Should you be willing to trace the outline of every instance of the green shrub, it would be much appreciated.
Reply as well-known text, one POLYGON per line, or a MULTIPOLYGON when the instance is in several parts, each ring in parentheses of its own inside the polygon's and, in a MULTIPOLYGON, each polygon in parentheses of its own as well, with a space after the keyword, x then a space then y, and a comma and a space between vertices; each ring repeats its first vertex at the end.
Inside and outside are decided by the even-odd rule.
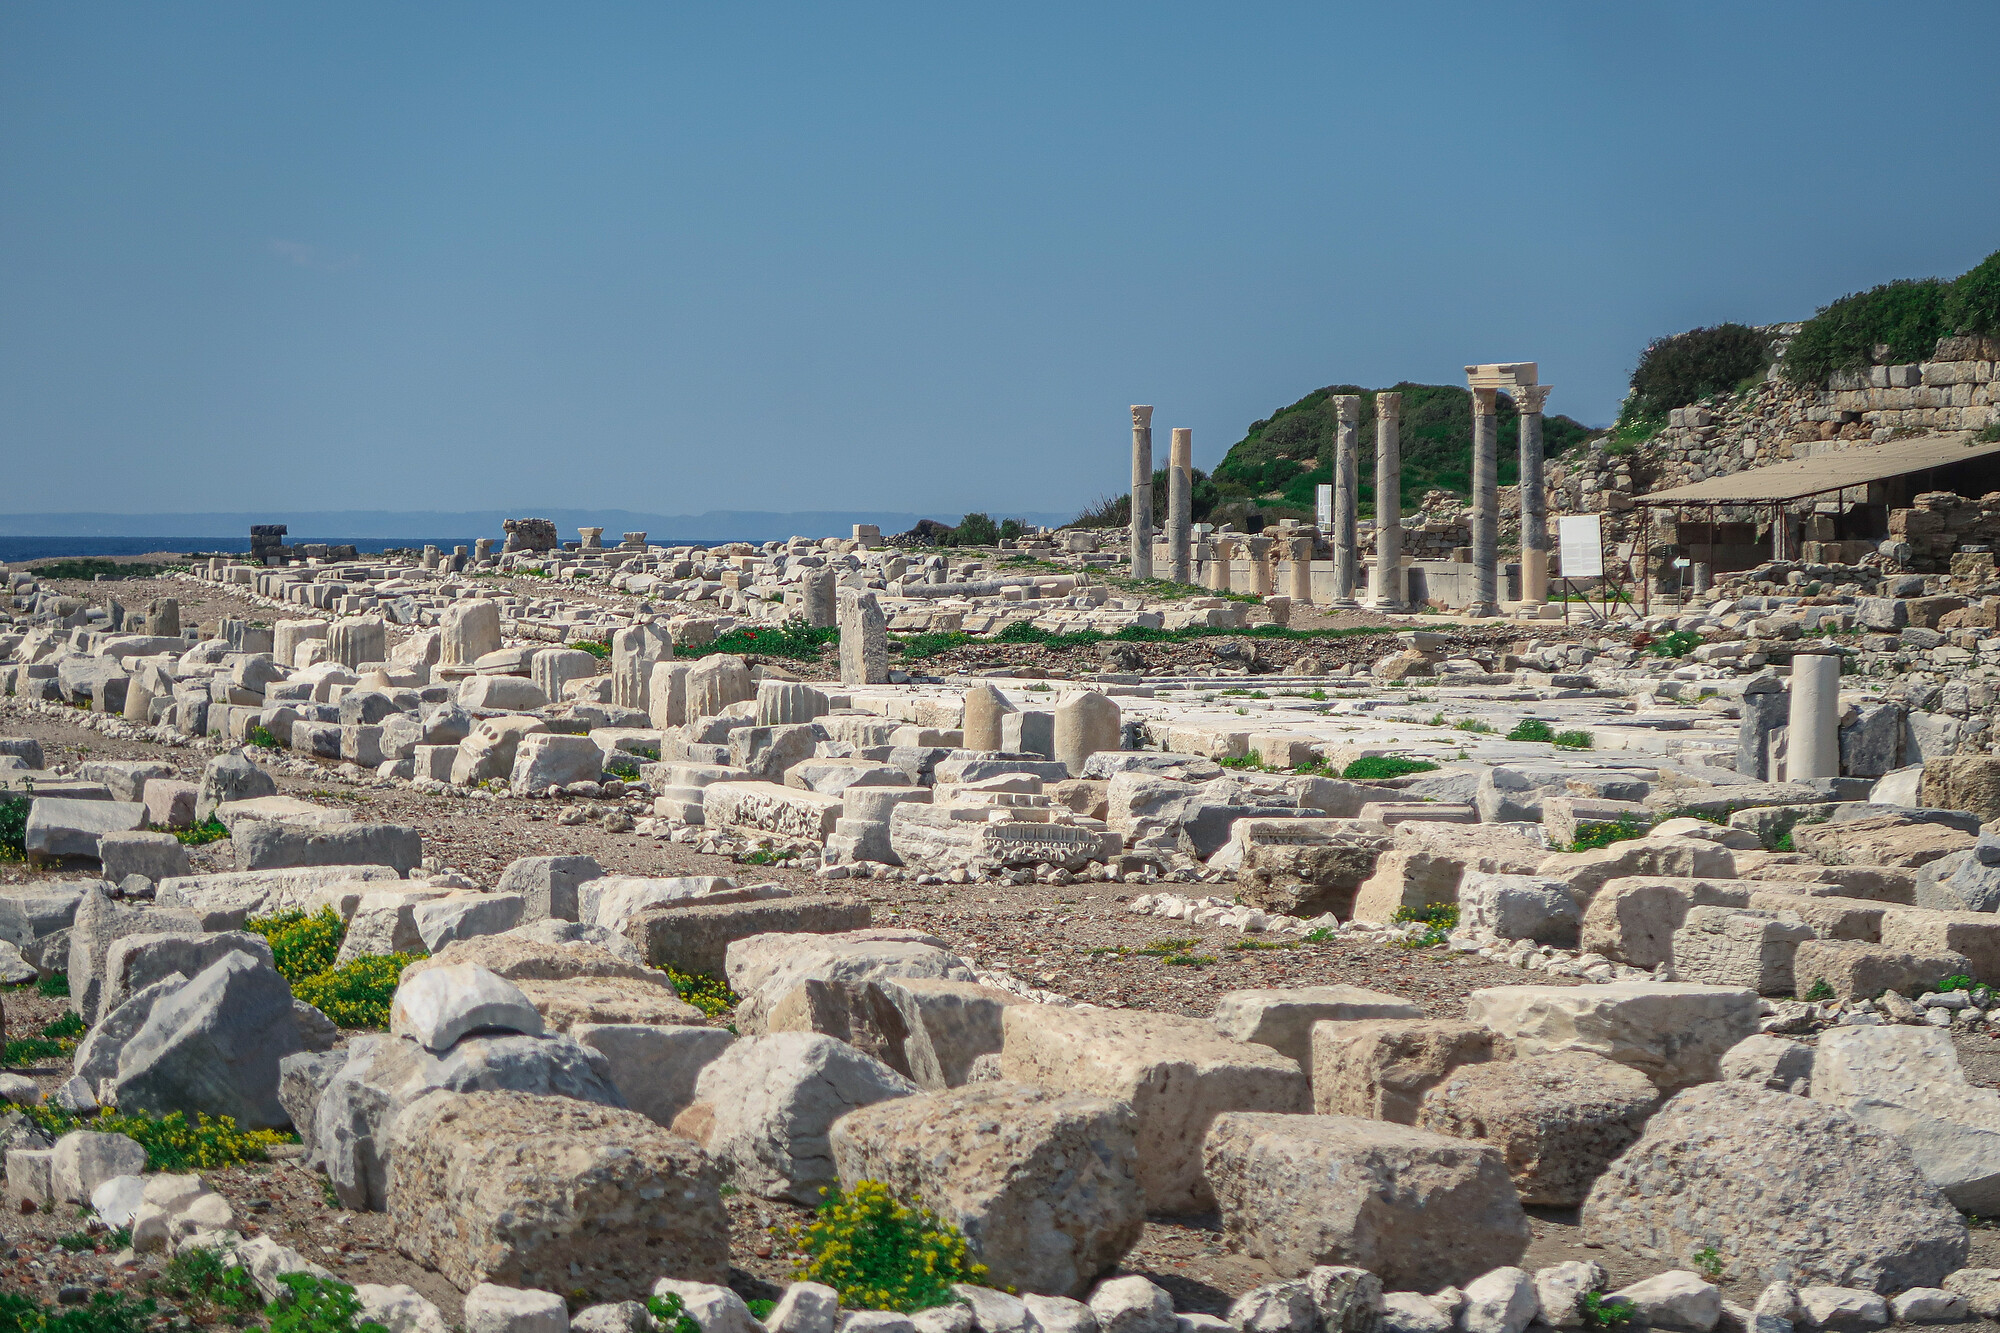
POLYGON ((1355 780, 1385 780, 1437 769, 1437 763, 1394 756, 1364 756, 1349 763, 1341 772, 1341 778, 1355 780))
POLYGON ((268 729, 261 725, 253 725, 248 731, 246 737, 248 743, 254 746, 271 750, 283 748, 278 740, 268 729))
POLYGON ((1525 718, 1506 735, 1507 741, 1553 743, 1556 735, 1553 728, 1544 720, 1533 718, 1525 718))
POLYGON ((292 983, 294 997, 318 1008, 339 1027, 381 1029, 388 1027, 390 1006, 403 969, 418 958, 410 953, 360 956, 339 967, 292 983))
POLYGON ((949 537, 940 536, 939 545, 962 546, 991 546, 1000 539, 1000 528, 987 514, 975 512, 965 514, 957 526, 949 530, 949 537))
POLYGON ((150 1285, 151 1293, 171 1297, 184 1307, 194 1307, 189 1313, 200 1323, 214 1322, 227 1315, 243 1314, 260 1309, 264 1303, 261 1293, 248 1271, 213 1249, 198 1248, 181 1252, 167 1262, 159 1278, 150 1285))
POLYGON ((1690 630, 1676 630, 1661 636, 1648 645, 1648 651, 1656 657, 1683 657, 1701 645, 1702 640, 1699 634, 1690 630))
POLYGON ((1742 381, 1765 370, 1771 359, 1767 336, 1742 324, 1725 323, 1656 339, 1646 347, 1629 381, 1634 415, 1659 416, 1713 394, 1730 392, 1742 381))
POLYGON ((26 857, 25 838, 26 826, 32 803, 31 796, 17 794, 0 797, 0 861, 22 861, 26 857))
POLYGON ((586 652, 601 660, 608 659, 611 655, 611 649, 609 645, 600 641, 583 640, 570 643, 564 646, 569 648, 586 652))
POLYGON ((352 1286, 336 1280, 324 1279, 305 1273, 282 1274, 277 1281, 286 1289, 269 1309, 270 1333, 389 1333, 382 1324, 360 1319, 361 1307, 352 1286))
POLYGON ((1600 849, 1619 841, 1643 838, 1649 830, 1649 824, 1627 812, 1614 821, 1581 824, 1576 827, 1574 839, 1568 850, 1577 851, 1600 849))
POLYGON ((637 757, 623 752, 615 752, 607 758, 602 768, 605 774, 622 779, 635 780, 640 776, 640 764, 637 757))
POLYGON ((1630 1323, 1636 1314, 1636 1306, 1629 1300, 1617 1298, 1608 1298, 1601 1293, 1593 1291, 1584 1293, 1580 1303, 1580 1313, 1587 1328, 1613 1330, 1630 1323))
POLYGON ((1930 359, 1940 338, 1951 332, 1945 308, 1951 288, 1935 279, 1896 281, 1841 298, 1818 311, 1793 339, 1785 353, 1785 377, 1797 385, 1816 385, 1837 372, 1856 370, 1871 365, 1875 346, 1886 343, 1889 363, 1907 363, 1930 359))
POLYGON ((333 969, 347 930, 347 924, 336 909, 329 905, 310 915, 299 908, 245 921, 243 929, 263 936, 271 946, 277 971, 290 983, 297 984, 333 969))
POLYGON ((197 1112, 192 1122, 180 1111, 159 1115, 138 1111, 127 1113, 104 1112, 86 1120, 49 1102, 19 1109, 45 1132, 56 1138, 77 1129, 125 1134, 147 1150, 149 1168, 160 1171, 186 1171, 268 1160, 268 1147, 297 1141, 296 1136, 268 1130, 242 1131, 230 1116, 212 1118, 197 1112))
POLYGON ((66 998, 70 995, 69 980, 66 972, 57 972, 39 980, 35 983, 37 994, 47 998, 66 998))
POLYGON ((175 837, 186 846, 201 846, 228 838, 229 830, 212 813, 206 820, 189 828, 174 830, 175 837))
POLYGON ((1945 321, 1953 333, 1974 335, 2000 335, 2000 252, 1995 252, 1952 283, 1945 307, 1945 321))
POLYGON ((1572 729, 1555 733, 1551 741, 1557 748, 1576 749, 1594 749, 1594 737, 1590 731, 1583 729, 1572 729))
POLYGON ((0 1333, 145 1333, 156 1319, 157 1307, 151 1300, 135 1300, 123 1292, 96 1291, 85 1305, 48 1308, 26 1294, 16 1291, 0 1291, 0 1333))
POLYGON ((677 996, 711 1018, 730 1016, 741 998, 722 979, 711 974, 688 974, 669 967, 666 974, 677 996))
POLYGON ((100 575, 111 579, 132 578, 154 578, 174 566, 139 562, 118 562, 101 558, 79 558, 58 561, 31 568, 29 572, 39 578, 73 580, 95 580, 100 575))
POLYGON ((1404 947, 1414 949, 1446 944, 1450 930, 1457 928, 1459 920, 1459 906, 1455 902, 1431 904, 1421 907, 1400 906, 1392 914, 1392 921, 1398 923, 1419 923, 1428 926, 1427 931, 1398 942, 1404 947))
POLYGON ((1824 977, 1815 979, 1812 985, 1799 997, 1803 1000, 1810 1002, 1821 1002, 1836 999, 1836 993, 1824 977))
POLYGON ((720 653, 743 655, 753 654, 809 661, 817 660, 824 645, 838 642, 838 629, 833 627, 814 628, 801 616, 793 616, 775 627, 737 628, 704 645, 676 645, 675 654, 681 657, 699 657, 720 653))
MULTIPOLYGON (((684 1302, 678 1294, 669 1292, 664 1296, 656 1295, 648 1296, 646 1308, 653 1321, 653 1326, 657 1333, 701 1333, 699 1323, 686 1313, 684 1302)), ((751 1307, 753 1316, 757 1317, 755 1308, 760 1302, 745 1302, 751 1307)), ((764 1305, 775 1308, 775 1302, 765 1300, 764 1305)))
POLYGON ((981 1283, 987 1268, 968 1259, 963 1234, 928 1209, 899 1202, 883 1182, 862 1179, 848 1194, 830 1187, 812 1222, 792 1227, 789 1237, 807 1259, 795 1272, 796 1278, 835 1287, 846 1308, 884 1310, 907 1313, 951 1303, 953 1282, 981 1283))

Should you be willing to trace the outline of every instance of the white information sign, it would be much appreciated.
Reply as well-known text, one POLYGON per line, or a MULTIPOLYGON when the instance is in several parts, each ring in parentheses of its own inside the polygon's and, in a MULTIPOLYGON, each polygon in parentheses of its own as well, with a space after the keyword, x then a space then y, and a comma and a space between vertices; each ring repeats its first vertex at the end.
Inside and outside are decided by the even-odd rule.
POLYGON ((1317 523, 1322 530, 1330 531, 1333 525, 1333 487, 1329 484, 1319 484, 1316 488, 1317 510, 1317 523))
POLYGON ((1604 574, 1600 518, 1596 515, 1566 515, 1558 517, 1561 574, 1566 578, 1600 577, 1604 574))

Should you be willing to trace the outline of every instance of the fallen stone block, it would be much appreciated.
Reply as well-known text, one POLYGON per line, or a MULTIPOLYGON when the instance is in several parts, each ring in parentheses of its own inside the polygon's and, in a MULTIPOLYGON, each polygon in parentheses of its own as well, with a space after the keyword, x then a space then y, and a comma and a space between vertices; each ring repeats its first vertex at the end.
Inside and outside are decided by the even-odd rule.
POLYGON ((328 890, 347 885, 379 884, 400 879, 396 868, 386 865, 337 865, 195 875, 164 880, 157 885, 156 901, 159 906, 185 909, 199 919, 200 930, 239 930, 246 920, 293 910, 313 911, 323 904, 328 890))
POLYGON ((1890 990, 1909 997, 1931 990, 1950 975, 1970 974, 1972 963, 1961 954, 1928 952, 1916 953, 1879 944, 1845 940, 1811 940, 1800 944, 1794 954, 1794 979, 1801 997, 1811 994, 1820 999, 1821 982, 1834 999, 1876 998, 1890 990))
POLYGON ((1880 865, 1915 868, 1974 845, 1977 836, 1936 822, 1908 817, 1908 812, 1817 824, 1799 823, 1791 829, 1795 848, 1828 864, 1880 865))
POLYGON ((1205 1167, 1231 1248, 1263 1261, 1279 1276, 1299 1276, 1319 1264, 1352 1265, 1375 1273, 1385 1285, 1428 1291, 1463 1282, 1522 1257, 1531 1232, 1500 1152, 1490 1145, 1436 1134, 1393 1123, 1339 1116, 1231 1112, 1217 1117, 1204 1145, 1205 1167))
POLYGON ((898 1196, 917 1200, 966 1234, 969 1256, 989 1268, 989 1281, 1026 1291, 1084 1296, 1097 1276, 1112 1269, 1137 1240, 1144 1222, 1132 1112, 1110 1099, 1004 1082, 988 1083, 877 1103, 839 1119, 829 1139, 844 1189, 865 1179, 886 1182, 898 1196))
POLYGON ((780 900, 711 906, 699 905, 640 910, 625 926, 625 935, 652 966, 701 975, 722 975, 729 945, 733 942, 767 934, 832 934, 868 928, 872 917, 870 904, 857 899, 826 896, 801 896, 780 900))
POLYGON ((816 1205, 823 1187, 835 1182, 837 1175, 827 1134, 836 1119, 858 1107, 919 1092, 917 1086, 881 1063, 830 1037, 814 1033, 782 1033, 742 1038, 723 1051, 700 1072, 694 1102, 675 1120, 674 1131, 698 1142, 719 1162, 737 1188, 763 1197, 816 1205))
POLYGON ((727 1277, 729 1225, 719 1192, 720 1172, 703 1152, 633 1111, 552 1097, 505 1092, 435 1092, 397 1117, 388 1191, 394 1242, 405 1255, 440 1272, 462 1290, 482 1281, 566 1291, 580 1288, 602 1299, 645 1298, 662 1268, 692 1280, 720 1282, 727 1277))
POLYGON ((1310 1086, 1298 1062, 1262 1045, 1225 1040, 1203 1021, 1140 1011, 1087 1010, 1036 1005, 1010 1007, 1004 1014, 1003 1079, 1119 1099, 1132 1106, 1139 1153, 1138 1176, 1148 1212, 1183 1213, 1204 1209, 1212 1199, 1202 1168, 1202 1141, 1217 1114, 1228 1111, 1307 1112, 1311 1102, 1310 1086))
POLYGON ((1422 1019, 1422 1007, 1392 995, 1350 986, 1312 986, 1288 988, 1231 991, 1219 998, 1210 1020, 1219 1035, 1234 1042, 1252 1042, 1273 1048, 1311 1071, 1314 1024, 1322 1021, 1345 1022, 1374 1019, 1422 1019))
POLYGON ((115 1087, 119 1108, 165 1114, 174 1111, 231 1117, 244 1129, 281 1128, 289 1121, 277 1094, 280 1061, 302 1049, 289 986, 267 961, 233 950, 154 1005, 144 1024, 121 1049, 115 1087))
POLYGON ((474 1032, 497 1031, 539 1036, 544 1030, 541 1017, 517 986, 483 968, 470 964, 435 966, 400 981, 391 1006, 390 1029, 392 1035, 409 1036, 434 1054, 449 1050, 460 1038, 474 1032))
POLYGON ((1860 1122, 1892 1135, 1908 1148, 1923 1173, 1960 1210, 1983 1216, 2000 1212, 2000 1092, 1974 1085, 1964 1074, 1950 1033, 1927 1026, 1839 1027, 1823 1034, 1812 1064, 1812 1098, 1845 1111, 1860 1122))
POLYGON ((412 916, 425 950, 435 955, 458 940, 499 934, 513 928, 522 919, 524 903, 519 894, 495 893, 455 894, 418 903, 412 908, 412 916))
POLYGON ((1598 1054, 1641 1071, 1665 1093, 1718 1078, 1721 1053, 1758 1030, 1761 1014, 1757 994, 1746 988, 1651 982, 1619 982, 1581 987, 1509 986, 1474 991, 1467 999, 1467 1018, 1507 1039, 1518 1057, 1574 1050, 1598 1054))
POLYGON ((416 828, 389 824, 361 824, 322 826, 298 826, 266 821, 251 821, 231 837, 239 871, 307 866, 357 865, 388 865, 405 877, 422 862, 422 839, 416 828))
POLYGON ((594 858, 587 856, 530 856, 516 859, 507 866, 495 887, 497 892, 519 894, 523 897, 522 920, 530 922, 550 918, 571 921, 579 921, 577 889, 583 883, 603 876, 604 871, 594 858))
POLYGON ((105 833, 100 837, 98 853, 105 880, 119 884, 128 876, 136 874, 155 882, 189 874, 188 850, 171 833, 136 831, 105 833))
POLYGON ((1566 1207, 1579 1205, 1608 1164, 1640 1137, 1645 1121, 1659 1103, 1659 1093, 1644 1074, 1596 1055, 1569 1052, 1503 1061, 1468 1064, 1453 1071, 1423 1095, 1417 1126, 1438 1133, 1484 1140, 1500 1148, 1523 1204, 1566 1207))
POLYGON ((961 1086, 969 1082, 974 1062, 984 1055, 998 1055, 1004 1043, 1004 1010, 1025 1001, 1007 992, 969 982, 942 978, 907 977, 868 983, 878 988, 900 1013, 904 1026, 903 1062, 907 1075, 921 1087, 934 1091, 961 1086))
POLYGON ((1675 971, 1684 981, 1722 986, 1744 987, 1763 995, 1791 995, 1794 991, 1794 956, 1799 945, 1815 937, 1813 929, 1791 911, 1771 912, 1734 908, 1697 906, 1689 908, 1685 922, 1673 935, 1673 962, 1675 971))
POLYGON ((1897 908, 1884 913, 1880 925, 1882 947, 1915 955, 1935 957, 1950 954, 1962 956, 1970 963, 1969 973, 1975 980, 1988 985, 2000 983, 2000 917, 1993 913, 1965 912, 1935 912, 1917 908, 1897 908))
POLYGON ((1574 948, 1577 942, 1582 912, 1567 886, 1560 881, 1525 876, 1478 874, 1464 877, 1458 893, 1461 927, 1488 929, 1506 940, 1528 939, 1562 948, 1574 948))
POLYGON ((1311 1034, 1313 1109, 1316 1113, 1416 1124, 1424 1094, 1459 1067, 1495 1058, 1494 1033, 1475 1023, 1427 1020, 1406 1018, 1316 1023, 1311 1034))
POLYGON ((111 801, 67 799, 50 796, 35 796, 28 812, 23 845, 30 858, 98 858, 101 839, 106 835, 143 829, 147 813, 143 804, 111 801))
POLYGON ((1898 1141, 1825 1104, 1739 1082, 1725 1082, 1684 1090, 1654 1114, 1639 1142, 1614 1162, 1592 1189, 1581 1216, 1585 1232, 1654 1264, 1690 1264, 1704 1250, 1719 1256, 1734 1281, 1848 1285, 1879 1291, 1938 1284, 1964 1264, 1969 1241, 1964 1221, 1898 1141))
POLYGON ((586 1048, 602 1054, 627 1105, 661 1126, 671 1126, 675 1118, 694 1102, 699 1074, 736 1040, 734 1035, 720 1028, 680 1025, 577 1023, 569 1029, 569 1035, 586 1048))
POLYGON ((703 788, 703 814, 705 826, 748 829, 824 843, 841 815, 842 801, 837 797, 771 783, 751 781, 720 783, 703 788))
MULTIPOLYGON (((146 1169, 147 1155, 143 1147, 125 1135, 78 1130, 65 1135, 55 1143, 49 1162, 51 1196, 58 1201, 88 1204, 92 1195, 104 1182, 120 1176, 137 1175, 146 1169)), ((11 1180, 13 1151, 9 1150, 9 1168, 11 1180)))

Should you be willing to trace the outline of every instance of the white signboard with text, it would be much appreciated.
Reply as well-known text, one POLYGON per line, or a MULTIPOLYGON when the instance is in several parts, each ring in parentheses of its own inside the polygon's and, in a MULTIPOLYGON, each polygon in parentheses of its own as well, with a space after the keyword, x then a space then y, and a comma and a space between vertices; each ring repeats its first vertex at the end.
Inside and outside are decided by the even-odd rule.
POLYGON ((1600 577, 1604 574, 1600 517, 1596 515, 1567 515, 1558 517, 1558 527, 1561 575, 1566 578, 1600 577))
POLYGON ((1333 487, 1329 484, 1320 484, 1316 487, 1317 509, 1317 522, 1322 531, 1330 531, 1333 526, 1333 487))

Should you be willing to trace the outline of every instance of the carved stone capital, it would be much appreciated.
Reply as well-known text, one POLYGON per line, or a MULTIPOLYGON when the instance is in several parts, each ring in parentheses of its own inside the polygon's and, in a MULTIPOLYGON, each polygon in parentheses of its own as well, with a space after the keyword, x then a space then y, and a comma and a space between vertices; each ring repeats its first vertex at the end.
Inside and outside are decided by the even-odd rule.
POLYGON ((1519 411, 1524 414, 1542 414, 1551 386, 1545 385, 1529 385, 1519 387, 1514 391, 1513 395, 1519 411))
POLYGON ((1360 397, 1356 395, 1335 395, 1332 400, 1340 423, 1347 426, 1358 425, 1361 407, 1360 397))
POLYGON ((1149 405, 1132 405, 1130 409, 1132 417, 1132 423, 1135 429, 1150 429, 1154 408, 1149 405))
POLYGON ((1471 392, 1473 412, 1475 416, 1488 416, 1497 414, 1497 388, 1473 388, 1471 392))
POLYGON ((1397 419, 1400 415, 1402 395, 1398 392, 1385 392, 1376 393, 1376 411, 1379 418, 1397 419))

